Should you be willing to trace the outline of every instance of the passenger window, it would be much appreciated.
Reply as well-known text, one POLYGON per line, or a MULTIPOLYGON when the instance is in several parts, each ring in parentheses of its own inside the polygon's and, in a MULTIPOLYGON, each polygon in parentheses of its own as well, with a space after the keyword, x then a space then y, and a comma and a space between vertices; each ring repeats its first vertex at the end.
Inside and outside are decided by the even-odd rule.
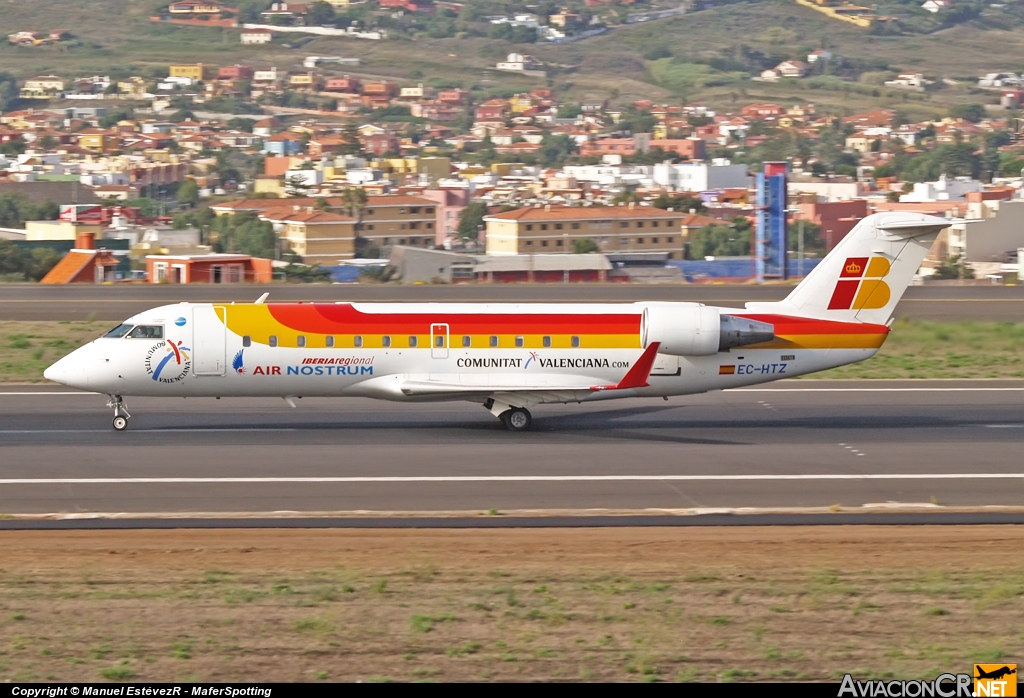
POLYGON ((409 339, 409 347, 414 349, 417 345, 417 337, 415 336, 410 336, 409 339))
POLYGON ((465 347, 471 347, 472 339, 471 341, 471 336, 462 336, 462 346, 465 347))
POLYGON ((544 336, 543 339, 543 346, 546 348, 550 348, 552 344, 551 337, 549 336, 544 336))
POLYGON ((516 347, 521 348, 524 346, 524 337, 522 336, 516 336, 515 341, 515 343, 516 347))
POLYGON ((325 346, 329 348, 334 347, 335 345, 335 338, 332 336, 327 336, 325 339, 325 346))
POLYGON ((571 346, 574 348, 579 348, 580 346, 580 340, 579 336, 572 336, 571 341, 571 346))
POLYGON ((269 342, 268 342, 270 347, 277 347, 278 345, 278 337, 276 336, 270 336, 269 338, 269 342))
POLYGON ((445 347, 445 340, 444 335, 439 335, 435 337, 435 346, 441 348, 445 347))
POLYGON ((104 335, 105 338, 123 338, 134 326, 130 324, 121 324, 104 335))
POLYGON ((163 339, 163 326, 158 326, 140 325, 135 327, 134 327, 128 335, 129 338, 158 339, 163 339))
POLYGON ((247 336, 243 336, 242 341, 242 345, 247 348, 251 346, 251 336, 245 335, 247 336))
POLYGON ((498 337, 496 336, 490 336, 489 341, 489 346, 492 347, 498 347, 498 337))
POLYGON ((391 345, 391 337, 389 336, 384 336, 382 339, 382 346, 385 347, 390 347, 391 345))
POLYGON ((304 336, 298 336, 296 342, 296 346, 301 348, 306 346, 306 337, 304 336))
POLYGON ((354 339, 354 346, 358 348, 363 346, 363 340, 362 336, 355 336, 354 339))

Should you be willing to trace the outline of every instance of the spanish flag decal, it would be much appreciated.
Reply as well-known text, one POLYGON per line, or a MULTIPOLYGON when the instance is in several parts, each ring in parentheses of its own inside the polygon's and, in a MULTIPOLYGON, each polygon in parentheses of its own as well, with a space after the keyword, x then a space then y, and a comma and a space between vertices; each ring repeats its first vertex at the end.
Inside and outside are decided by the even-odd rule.
POLYGON ((719 375, 734 375, 736 372, 736 365, 720 365, 719 370, 719 375))
POLYGON ((889 286, 882 280, 890 271, 890 262, 882 256, 870 257, 847 258, 829 303, 828 310, 875 309, 886 307, 891 296, 889 286))

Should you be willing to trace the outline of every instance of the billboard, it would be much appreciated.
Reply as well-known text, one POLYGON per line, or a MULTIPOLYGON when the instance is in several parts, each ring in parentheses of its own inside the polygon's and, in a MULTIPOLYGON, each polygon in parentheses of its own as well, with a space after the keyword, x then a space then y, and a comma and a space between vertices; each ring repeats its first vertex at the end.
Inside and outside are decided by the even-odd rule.
POLYGON ((101 224, 103 221, 103 207, 96 205, 85 205, 72 204, 68 205, 61 205, 59 217, 59 221, 92 224, 101 224))

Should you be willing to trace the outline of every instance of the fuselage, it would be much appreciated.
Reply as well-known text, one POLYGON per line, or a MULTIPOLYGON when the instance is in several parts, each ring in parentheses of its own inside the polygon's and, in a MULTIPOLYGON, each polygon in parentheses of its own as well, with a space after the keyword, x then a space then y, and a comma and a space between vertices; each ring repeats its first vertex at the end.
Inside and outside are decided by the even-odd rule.
MULTIPOLYGON (((887 326, 752 313, 734 308, 711 308, 718 313, 769 324, 775 329, 773 340, 696 355, 657 353, 645 386, 621 390, 587 390, 587 386, 614 386, 640 358, 656 332, 646 311, 651 304, 377 304, 371 303, 205 304, 183 303, 158 307, 127 319, 119 329, 73 352, 47 370, 46 377, 76 388, 120 396, 269 396, 359 396, 398 400, 483 400, 493 393, 530 392, 529 403, 580 401, 621 397, 682 395, 755 384, 818 371, 868 358, 882 345, 888 332, 887 326)), ((694 303, 661 304, 659 318, 693 312, 694 303)))

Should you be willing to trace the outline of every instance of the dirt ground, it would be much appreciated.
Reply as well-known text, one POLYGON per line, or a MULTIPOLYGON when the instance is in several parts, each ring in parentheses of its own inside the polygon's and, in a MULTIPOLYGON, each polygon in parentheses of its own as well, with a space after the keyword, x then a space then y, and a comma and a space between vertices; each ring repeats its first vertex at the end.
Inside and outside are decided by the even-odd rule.
POLYGON ((680 681, 835 680, 848 670, 858 677, 933 677, 943 671, 968 671, 972 662, 1024 660, 1024 526, 828 527, 438 530, 223 530, 0 533, 0 680, 440 680, 653 680, 680 681))

